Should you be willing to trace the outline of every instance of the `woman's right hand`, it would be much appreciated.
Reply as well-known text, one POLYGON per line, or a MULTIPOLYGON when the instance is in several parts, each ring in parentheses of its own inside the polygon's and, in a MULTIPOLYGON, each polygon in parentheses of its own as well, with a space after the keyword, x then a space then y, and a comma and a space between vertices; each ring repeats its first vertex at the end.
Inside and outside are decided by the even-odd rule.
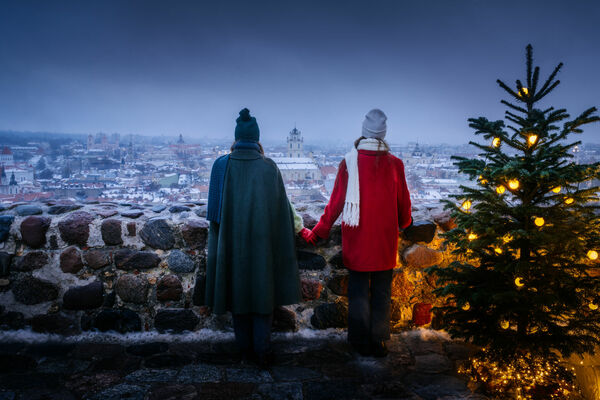
POLYGON ((303 228, 299 233, 302 238, 309 244, 316 245, 317 239, 318 241, 318 236, 313 232, 309 229, 305 228, 303 228))

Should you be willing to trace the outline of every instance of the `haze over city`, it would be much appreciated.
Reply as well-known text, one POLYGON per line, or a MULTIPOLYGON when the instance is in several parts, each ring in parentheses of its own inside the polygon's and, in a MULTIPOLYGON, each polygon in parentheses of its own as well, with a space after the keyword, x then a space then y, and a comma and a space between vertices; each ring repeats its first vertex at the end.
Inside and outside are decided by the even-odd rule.
MULTIPOLYGON (((559 76, 563 84, 545 101, 550 105, 567 108, 573 117, 588 107, 599 105, 600 77, 597 73, 600 55, 589 46, 589 38, 597 36, 600 4, 593 1, 465 1, 283 2, 195 2, 113 1, 93 2, 1 1, 0 13, 0 130, 58 132, 87 134, 100 132, 157 136, 185 136, 189 140, 232 137, 235 117, 242 107, 248 107, 258 119, 263 140, 282 143, 294 123, 302 131, 307 143, 349 141, 359 136, 362 118, 370 108, 379 107, 388 114, 388 141, 395 143, 414 141, 421 143, 465 143, 474 138, 466 118, 480 116, 499 120, 505 111, 500 102, 504 94, 495 82, 498 77, 510 84, 524 77, 525 45, 532 43, 536 63, 541 66, 544 79, 558 62, 566 62, 559 76)), ((598 142, 600 126, 589 126, 581 137, 584 142, 598 142)))

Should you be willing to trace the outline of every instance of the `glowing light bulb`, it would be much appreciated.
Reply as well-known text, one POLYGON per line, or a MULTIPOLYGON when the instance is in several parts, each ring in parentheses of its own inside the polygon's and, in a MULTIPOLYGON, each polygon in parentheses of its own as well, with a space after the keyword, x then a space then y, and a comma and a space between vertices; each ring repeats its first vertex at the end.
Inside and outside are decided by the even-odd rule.
POLYGON ((504 243, 507 243, 513 240, 513 238, 510 234, 506 234, 502 239, 504 243))
POLYGON ((557 193, 559 193, 561 190, 561 186, 558 186, 554 188, 553 187, 552 192, 557 193))
POLYGON ((461 308, 463 309, 461 310, 468 311, 471 307, 469 303, 470 302, 466 302, 461 308))
POLYGON ((471 201, 470 200, 466 200, 462 203, 461 208, 462 208, 466 211, 470 209, 472 205, 471 201))
POLYGON ((505 187, 501 185, 496 188, 496 192, 499 194, 503 194, 505 191, 505 187))
POLYGON ((499 137, 495 137, 492 142, 492 146, 497 148, 498 147, 501 145, 501 139, 499 137))
POLYGON ((591 302, 588 305, 588 307, 592 310, 596 310, 600 307, 598 305, 591 302))
POLYGON ((504 320, 500 322, 500 324, 501 328, 506 330, 507 329, 508 329, 510 325, 508 321, 504 320))
POLYGON ((591 250, 587 252, 587 257, 592 260, 597 260, 598 258, 598 252, 594 250, 591 250))
POLYGON ((477 239, 477 235, 473 233, 470 233, 468 236, 468 240, 472 241, 476 239, 477 239))
POLYGON ((520 183, 517 179, 513 179, 508 182, 508 185, 511 190, 515 190, 519 188, 520 184, 520 183))
POLYGON ((521 96, 525 95, 526 97, 528 94, 528 88, 524 87, 520 89, 519 95, 521 96))
POLYGON ((573 203, 574 201, 574 199, 570 197, 569 197, 565 199, 565 204, 569 205, 573 203))
POLYGON ((494 250, 496 254, 502 254, 503 252, 504 251, 500 248, 495 248, 494 250))
POLYGON ((522 277, 518 277, 516 278, 515 278, 514 282, 517 287, 523 287, 525 285, 522 281, 523 278, 522 277))
POLYGON ((479 179, 481 184, 486 184, 488 181, 486 179, 485 180, 481 174, 479 177, 479 179))
POLYGON ((535 134, 530 134, 528 138, 528 143, 531 147, 532 146, 537 142, 538 138, 539 137, 535 134))
POLYGON ((540 217, 536 217, 534 221, 535 225, 539 227, 543 226, 545 223, 545 222, 544 218, 540 217))

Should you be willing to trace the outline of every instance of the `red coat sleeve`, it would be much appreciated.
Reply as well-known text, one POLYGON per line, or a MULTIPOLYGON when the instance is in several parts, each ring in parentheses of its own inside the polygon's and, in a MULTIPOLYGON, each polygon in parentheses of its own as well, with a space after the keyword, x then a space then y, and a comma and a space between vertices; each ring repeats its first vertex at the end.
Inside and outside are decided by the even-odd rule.
POLYGON ((401 160, 399 160, 398 167, 398 191, 397 195, 398 215, 398 225, 401 230, 409 226, 411 222, 411 203, 410 196, 407 185, 404 170, 404 166, 401 160))
POLYGON ((345 160, 342 160, 339 166, 333 190, 329 202, 325 208, 324 213, 315 227, 312 231, 319 237, 324 239, 328 237, 331 228, 342 212, 344 207, 346 193, 348 180, 348 175, 345 160))

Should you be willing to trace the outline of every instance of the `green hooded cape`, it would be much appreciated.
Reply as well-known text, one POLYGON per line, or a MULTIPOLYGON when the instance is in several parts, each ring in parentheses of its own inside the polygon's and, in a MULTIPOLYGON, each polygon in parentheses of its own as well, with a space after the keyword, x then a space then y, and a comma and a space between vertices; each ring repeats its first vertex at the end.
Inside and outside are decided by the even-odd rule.
POLYGON ((275 306, 300 303, 301 295, 295 245, 293 216, 280 173, 275 163, 255 150, 237 149, 231 153, 224 182, 220 225, 211 221, 209 231, 206 282, 206 304, 212 308, 214 313, 219 314, 229 311, 238 314, 250 313, 271 314, 275 306))

